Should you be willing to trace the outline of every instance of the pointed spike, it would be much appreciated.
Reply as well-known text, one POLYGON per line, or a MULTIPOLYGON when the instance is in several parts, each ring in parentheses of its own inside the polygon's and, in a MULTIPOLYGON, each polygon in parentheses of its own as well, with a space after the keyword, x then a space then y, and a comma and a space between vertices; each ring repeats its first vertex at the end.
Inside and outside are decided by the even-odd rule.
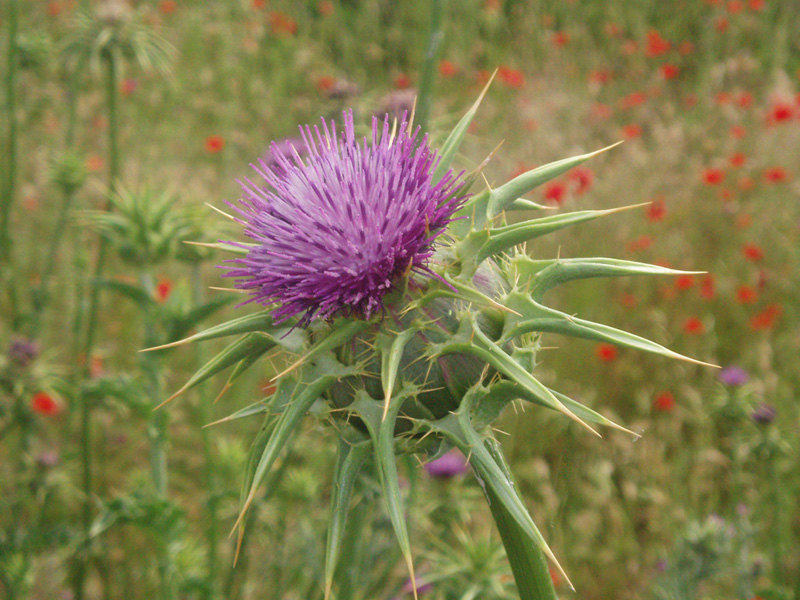
POLYGON ((208 289, 217 291, 230 292, 240 294, 245 294, 250 293, 246 290, 234 288, 228 288, 212 286, 209 286, 208 289))
POLYGON ((209 203, 205 203, 206 205, 207 206, 221 215, 231 220, 236 221, 238 222, 236 218, 229 214, 214 206, 209 203))

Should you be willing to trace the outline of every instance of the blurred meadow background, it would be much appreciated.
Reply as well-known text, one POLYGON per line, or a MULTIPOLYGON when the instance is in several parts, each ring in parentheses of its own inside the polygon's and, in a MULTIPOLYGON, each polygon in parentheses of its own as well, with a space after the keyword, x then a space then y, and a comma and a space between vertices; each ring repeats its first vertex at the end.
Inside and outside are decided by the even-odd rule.
MULTIPOLYGON (((272 369, 249 370, 215 403, 228 375, 212 378, 156 413, 151 410, 181 386, 219 343, 139 355, 140 348, 168 342, 234 315, 235 298, 219 290, 222 254, 183 242, 241 239, 239 228, 210 209, 239 198, 238 183, 258 156, 270 160, 270 142, 298 137, 298 126, 352 110, 364 132, 371 116, 410 110, 421 86, 426 100, 418 108, 436 147, 498 70, 456 163, 471 170, 502 142, 484 171, 489 185, 545 162, 626 142, 544 186, 529 198, 558 210, 646 205, 527 245, 535 258, 607 256, 666 265, 700 274, 575 283, 553 293, 561 310, 639 334, 723 369, 706 368, 602 344, 548 336, 537 374, 643 437, 609 430, 601 440, 545 410, 507 411, 497 426, 531 514, 578 589, 573 593, 554 572, 559 597, 587 599, 800 599, 800 127, 800 11, 795 0, 468 0, 399 2, 395 0, 43 1, 3 0, 0 27, 3 111, 0 254, 0 598, 323 599, 324 548, 337 438, 313 419, 257 499, 235 570, 229 532, 238 512, 241 473, 260 420, 244 419, 202 428, 269 394, 272 369)), ((479 485, 456 463, 424 467, 407 458, 401 471, 421 594, 435 600, 518 598, 479 485)), ((365 486, 356 516, 373 524, 344 552, 337 599, 412 598, 401 556, 375 486, 365 486)))

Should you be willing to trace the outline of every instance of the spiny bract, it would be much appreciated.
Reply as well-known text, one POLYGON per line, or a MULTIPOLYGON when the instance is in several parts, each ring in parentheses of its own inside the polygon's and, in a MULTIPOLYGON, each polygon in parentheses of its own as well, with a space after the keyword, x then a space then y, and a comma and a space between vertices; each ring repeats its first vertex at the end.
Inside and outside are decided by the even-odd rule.
POLYGON ((482 485, 508 554, 522 597, 555 598, 544 555, 560 567, 521 501, 490 424, 511 401, 519 400, 556 410, 591 430, 593 425, 620 427, 589 408, 543 385, 532 373, 542 332, 557 333, 624 346, 692 361, 644 338, 566 314, 543 304, 543 296, 555 285, 591 277, 681 273, 658 266, 604 258, 535 260, 517 248, 527 240, 617 211, 582 211, 523 220, 543 207, 521 197, 597 153, 577 156, 528 171, 501 186, 466 196, 481 168, 461 179, 453 176, 449 167, 479 106, 483 93, 434 155, 404 121, 392 135, 385 120, 379 136, 374 122, 372 145, 355 141, 351 114, 346 114, 344 137, 328 129, 314 141, 308 127, 303 132, 310 156, 280 159, 274 168, 256 168, 271 188, 247 184, 242 213, 251 243, 220 243, 211 246, 242 254, 230 275, 268 309, 224 323, 172 345, 233 335, 241 336, 194 375, 172 398, 228 367, 235 367, 225 388, 268 352, 280 347, 294 364, 274 377, 275 394, 238 411, 222 421, 266 413, 265 422, 252 447, 243 489, 239 531, 257 490, 289 442, 291 435, 311 407, 336 428, 341 440, 333 490, 326 556, 325 597, 330 595, 353 492, 362 468, 373 468, 379 478, 392 523, 414 582, 412 561, 395 461, 398 452, 433 456, 455 445, 465 454, 482 485), (518 215, 510 225, 505 217, 518 215))

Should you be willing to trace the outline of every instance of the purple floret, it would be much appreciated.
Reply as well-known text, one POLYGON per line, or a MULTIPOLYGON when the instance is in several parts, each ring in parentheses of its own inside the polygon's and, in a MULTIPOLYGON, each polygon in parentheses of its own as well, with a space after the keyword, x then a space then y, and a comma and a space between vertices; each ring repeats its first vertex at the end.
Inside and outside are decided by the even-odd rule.
POLYGON ((457 450, 453 449, 440 457, 425 464, 424 468, 429 475, 435 478, 441 478, 445 479, 464 474, 469 471, 469 464, 465 456, 457 450))
POLYGON ((383 296, 394 288, 394 282, 410 270, 433 275, 426 265, 434 251, 434 244, 465 199, 458 194, 459 178, 449 171, 438 183, 431 180, 439 158, 428 148, 427 137, 419 141, 419 127, 411 134, 405 116, 393 136, 387 114, 380 129, 378 119, 372 118, 372 141, 355 139, 352 111, 344 114, 344 134, 338 136, 334 124, 300 128, 307 157, 304 161, 295 150, 290 153, 273 151, 274 167, 261 160, 253 167, 267 185, 258 185, 249 179, 240 182, 244 193, 237 207, 247 236, 257 243, 244 258, 229 261, 237 264, 225 276, 236 278, 235 287, 250 292, 251 300, 275 308, 273 315, 277 322, 299 315, 301 325, 340 312, 366 318, 381 311, 383 296))
POLYGON ((751 416, 754 422, 765 425, 773 422, 777 414, 776 408, 772 405, 767 403, 760 403, 754 410, 751 416))
POLYGON ((733 365, 725 368, 720 371, 718 377, 720 382, 727 386, 736 387, 741 386, 748 382, 749 378, 749 374, 743 368, 733 365))

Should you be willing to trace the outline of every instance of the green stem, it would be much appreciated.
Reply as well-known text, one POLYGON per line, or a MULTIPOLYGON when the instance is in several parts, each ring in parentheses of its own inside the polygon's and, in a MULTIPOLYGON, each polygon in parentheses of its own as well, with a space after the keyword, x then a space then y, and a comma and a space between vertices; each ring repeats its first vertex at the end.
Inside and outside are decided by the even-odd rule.
POLYGON ((416 121, 424 133, 427 129, 430 112, 437 65, 441 43, 444 37, 442 26, 442 20, 444 9, 444 0, 431 0, 431 25, 420 80, 419 92, 417 101, 416 116, 416 121))
POLYGON ((8 120, 8 129, 6 157, 6 179, 0 209, 0 260, 0 264, 9 262, 10 247, 9 226, 10 214, 14 196, 16 181, 17 151, 17 131, 15 86, 17 66, 17 59, 16 55, 17 47, 18 16, 19 10, 18 0, 10 0, 8 7, 8 48, 6 82, 6 113, 8 120))
MULTIPOLYGON (((218 552, 217 506, 219 497, 216 487, 216 468, 209 429, 201 426, 200 431, 203 449, 206 491, 206 500, 207 522, 206 537, 208 546, 206 588, 206 599, 211 600, 218 596, 218 572, 217 568, 218 552)), ((212 399, 206 391, 205 383, 198 391, 199 399, 200 418, 202 425, 213 422, 213 412, 212 399)), ((203 301, 203 286, 202 275, 199 264, 194 264, 192 274, 194 304, 199 307, 203 301)), ((199 344, 194 344, 195 352, 195 361, 198 366, 205 364, 202 349, 199 344)))
MULTIPOLYGON (((91 498, 92 494, 91 416, 92 399, 84 393, 81 398, 81 456, 83 468, 83 484, 84 500, 82 519, 86 553, 78 568, 75 581, 75 600, 83 600, 85 580, 88 564, 88 548, 92 516, 91 498)), ((99 287, 94 283, 101 280, 104 272, 107 250, 106 238, 100 236, 93 278, 90 284, 88 315, 82 352, 83 360, 81 379, 88 379, 99 314, 99 287)), ((109 122, 109 193, 113 193, 119 174, 117 91, 117 67, 113 54, 106 55, 107 78, 106 85, 109 122)), ((106 201, 106 210, 110 210, 110 202, 106 201)))

